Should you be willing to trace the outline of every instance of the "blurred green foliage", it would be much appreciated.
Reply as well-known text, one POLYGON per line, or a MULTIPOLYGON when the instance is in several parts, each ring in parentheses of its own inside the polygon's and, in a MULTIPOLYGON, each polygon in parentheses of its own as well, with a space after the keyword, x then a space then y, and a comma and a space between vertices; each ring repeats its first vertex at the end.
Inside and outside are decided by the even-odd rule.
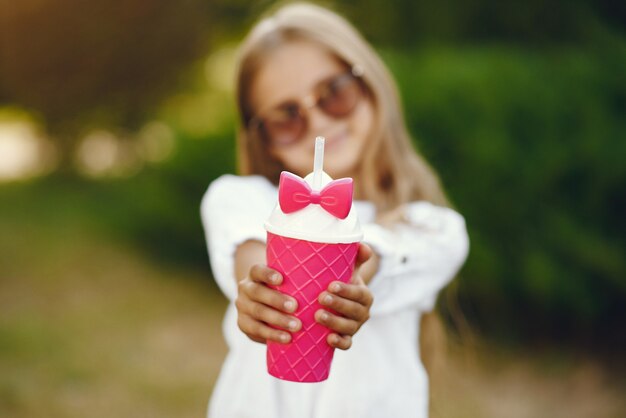
POLYGON ((485 327, 501 331, 512 337, 536 333, 552 337, 571 336, 595 338, 620 337, 614 328, 623 320, 626 309, 623 303, 626 292, 626 229, 625 214, 626 154, 626 55, 603 51, 574 49, 535 51, 494 46, 459 50, 438 49, 411 53, 391 53, 386 56, 398 78, 404 94, 409 124, 423 152, 439 171, 454 203, 466 217, 471 237, 471 255, 460 282, 460 295, 485 327))

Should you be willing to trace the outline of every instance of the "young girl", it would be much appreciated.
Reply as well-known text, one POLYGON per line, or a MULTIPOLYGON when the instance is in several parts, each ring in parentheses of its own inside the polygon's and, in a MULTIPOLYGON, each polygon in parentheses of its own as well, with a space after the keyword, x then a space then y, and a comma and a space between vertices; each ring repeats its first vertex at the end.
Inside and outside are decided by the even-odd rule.
POLYGON ((419 356, 418 339, 421 314, 433 310, 438 292, 453 278, 467 256, 468 240, 463 217, 447 207, 446 199, 435 173, 413 148, 404 121, 395 85, 380 58, 347 21, 328 10, 306 3, 285 6, 257 24, 242 44, 238 61, 237 90, 241 124, 239 135, 239 159, 241 176, 225 175, 211 183, 200 207, 214 276, 230 302, 224 321, 224 333, 229 350, 209 406, 209 417, 297 418, 302 417, 341 418, 424 417, 428 415, 428 380, 419 356), (335 315, 323 309, 316 313, 316 320, 333 330, 326 342, 337 349, 328 380, 320 383, 294 383, 276 379, 266 372, 266 339, 287 343, 301 325, 292 313, 296 310, 295 300, 266 286, 283 280, 279 273, 265 266, 265 238, 264 222, 277 202, 277 183, 282 169, 304 176, 312 170, 315 136, 326 137, 324 169, 332 178, 353 177, 355 188, 355 205, 364 233, 364 243, 359 250, 357 268, 350 284, 331 286, 320 295, 319 302, 341 315, 335 315))

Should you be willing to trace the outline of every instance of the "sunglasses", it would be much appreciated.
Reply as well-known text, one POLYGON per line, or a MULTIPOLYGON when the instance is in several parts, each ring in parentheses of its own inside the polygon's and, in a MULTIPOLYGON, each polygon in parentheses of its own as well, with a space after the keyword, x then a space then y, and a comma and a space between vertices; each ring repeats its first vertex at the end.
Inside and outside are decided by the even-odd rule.
POLYGON ((362 72, 359 66, 354 66, 349 71, 322 81, 315 86, 311 95, 305 98, 301 102, 294 100, 289 100, 282 103, 263 114, 252 118, 247 126, 250 132, 258 136, 269 145, 281 147, 297 143, 302 140, 308 128, 308 112, 311 108, 316 107, 329 116, 338 119, 345 118, 351 114, 365 94, 365 87, 361 78, 362 72))

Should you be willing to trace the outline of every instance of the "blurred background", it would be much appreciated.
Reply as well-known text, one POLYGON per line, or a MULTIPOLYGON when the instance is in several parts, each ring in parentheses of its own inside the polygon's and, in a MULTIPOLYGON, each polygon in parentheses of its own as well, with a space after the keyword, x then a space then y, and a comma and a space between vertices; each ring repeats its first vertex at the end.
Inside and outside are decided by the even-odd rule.
MULTIPOLYGON (((220 326, 226 303, 211 277, 199 215, 199 202, 209 183, 221 174, 235 172, 233 78, 234 50, 246 31, 273 1, 166 0, 0 0, 0 417, 202 417, 225 352, 220 326)), ((349 18, 378 49, 398 81, 415 144, 438 170, 454 204, 467 219, 472 249, 466 266, 441 299, 439 306, 450 333, 441 376, 433 379, 432 417, 622 417, 626 411, 626 330, 626 3, 612 0, 440 1, 432 2, 365 0, 357 5, 349 1, 323 2, 349 18)))

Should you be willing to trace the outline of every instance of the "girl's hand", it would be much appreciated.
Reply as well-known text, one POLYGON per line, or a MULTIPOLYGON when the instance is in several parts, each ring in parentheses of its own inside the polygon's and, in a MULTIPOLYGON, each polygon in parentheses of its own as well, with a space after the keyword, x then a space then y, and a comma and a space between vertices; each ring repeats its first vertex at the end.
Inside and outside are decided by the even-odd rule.
POLYGON ((295 299, 269 287, 267 285, 279 285, 283 279, 281 274, 263 264, 257 264, 252 266, 247 277, 238 282, 238 294, 235 304, 238 314, 238 326, 249 338, 257 342, 265 343, 267 339, 285 344, 291 340, 291 334, 282 330, 297 331, 301 328, 301 323, 296 317, 288 314, 295 312, 297 308, 297 303, 295 299), (276 329, 270 326, 281 328, 276 329))
POLYGON ((350 283, 335 281, 330 284, 327 291, 322 292, 319 297, 319 302, 341 315, 337 315, 322 309, 318 310, 315 315, 316 321, 326 326, 335 332, 328 335, 327 341, 330 346, 344 350, 350 348, 352 341, 352 337, 369 318, 369 313, 373 300, 373 295, 364 282, 359 272, 360 268, 372 255, 370 247, 364 244, 360 244, 355 267, 350 283))

